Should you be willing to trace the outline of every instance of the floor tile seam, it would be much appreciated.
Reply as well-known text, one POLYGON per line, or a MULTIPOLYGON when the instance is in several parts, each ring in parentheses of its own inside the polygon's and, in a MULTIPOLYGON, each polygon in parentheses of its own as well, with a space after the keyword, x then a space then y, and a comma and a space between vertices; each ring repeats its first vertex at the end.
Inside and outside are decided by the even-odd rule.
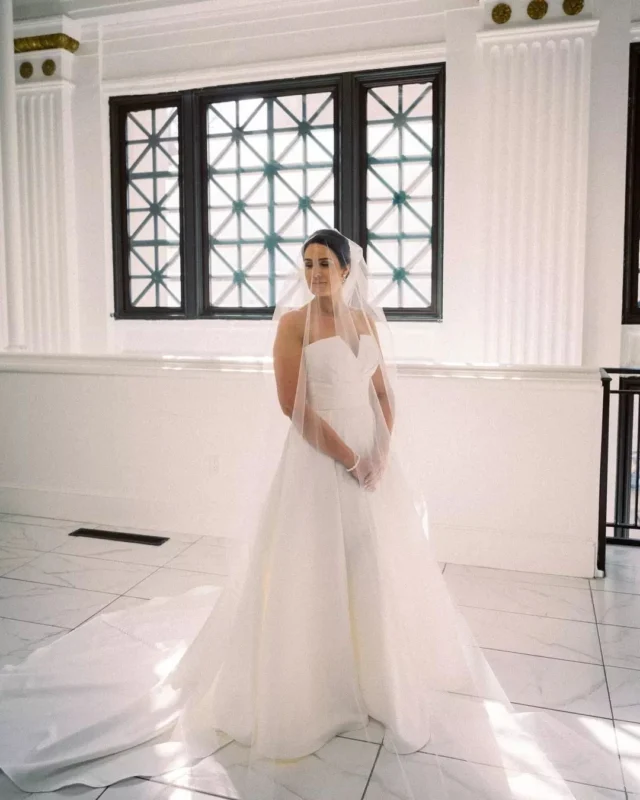
POLYGON ((530 612, 519 611, 507 609, 495 608, 483 606, 464 604, 457 601, 452 592, 452 595, 456 605, 460 608, 471 608, 480 610, 493 611, 511 614, 519 614, 523 616, 527 616, 536 617, 542 619, 548 619, 587 624, 595 624, 597 620, 596 621, 595 616, 593 620, 588 620, 574 619, 566 617, 559 617, 552 615, 535 614, 530 612))
POLYGON ((78 591, 99 592, 99 593, 112 595, 117 598, 123 594, 107 590, 82 588, 69 585, 65 585, 48 583, 44 581, 24 578, 14 577, 7 575, 1 576, 4 579, 24 583, 32 583, 53 588, 78 591))
POLYGON ((505 652, 517 655, 531 656, 538 658, 543 658, 554 661, 559 661, 574 664, 580 664, 590 666, 602 667, 605 665, 602 662, 581 660, 577 659, 563 658, 559 656, 555 656, 517 650, 509 650, 505 648, 495 647, 481 646, 482 651, 505 652))
MULTIPOLYGON (((442 754, 430 753, 424 750, 421 750, 417 752, 427 755, 432 755, 438 758, 446 759, 456 761, 463 763, 470 763, 478 766, 482 766, 495 769, 502 769, 502 766, 482 761, 478 761, 462 757, 442 754)), ((609 790, 626 793, 626 789, 618 787, 599 784, 595 784, 571 779, 560 776, 562 780, 573 784, 585 786, 593 788, 609 790)), ((527 775, 552 777, 543 772, 535 772, 527 771, 518 774, 527 775)))
POLYGON ((575 711, 568 709, 546 706, 537 705, 532 703, 528 703, 516 700, 510 700, 512 705, 522 706, 528 709, 534 709, 542 711, 550 711, 565 714, 570 714, 579 717, 587 717, 590 719, 607 721, 613 723, 616 721, 613 716, 609 717, 582 711, 575 711))
POLYGON ((377 763, 381 754, 383 745, 381 741, 377 746, 378 749, 373 761, 372 766, 370 771, 360 800, 366 800, 366 795, 368 791, 375 769, 377 763))

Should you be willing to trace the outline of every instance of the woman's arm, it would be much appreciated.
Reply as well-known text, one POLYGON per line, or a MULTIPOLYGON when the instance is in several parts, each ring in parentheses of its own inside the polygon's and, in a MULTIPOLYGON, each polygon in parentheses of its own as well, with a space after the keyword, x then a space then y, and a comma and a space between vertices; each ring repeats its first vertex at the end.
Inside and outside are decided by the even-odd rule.
MULTIPOLYGON (((283 412, 300 428, 300 419, 293 419, 303 346, 300 319, 294 311, 282 316, 279 322, 274 345, 274 368, 279 402, 283 412)), ((335 430, 310 407, 305 401, 301 433, 310 444, 342 464, 347 468, 352 467, 356 460, 356 455, 337 434, 335 430)))
MULTIPOLYGON (((379 365, 372 377, 372 382, 381 407, 382 412, 390 434, 392 432, 394 421, 389 392, 391 388, 387 386, 384 380, 382 369, 379 365)), ((379 338, 376 326, 375 321, 372 317, 367 317, 369 326, 379 346, 379 338)))

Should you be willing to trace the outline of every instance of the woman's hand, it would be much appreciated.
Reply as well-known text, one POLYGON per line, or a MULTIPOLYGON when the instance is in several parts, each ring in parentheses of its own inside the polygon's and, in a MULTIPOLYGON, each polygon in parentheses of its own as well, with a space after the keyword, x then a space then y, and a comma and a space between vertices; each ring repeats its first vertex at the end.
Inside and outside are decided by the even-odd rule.
POLYGON ((365 485, 365 488, 376 488, 386 470, 388 453, 386 452, 377 451, 370 459, 371 465, 371 471, 368 482, 372 485, 370 487, 365 485))
POLYGON ((383 474, 386 464, 386 454, 377 454, 373 456, 362 456, 359 461, 357 467, 349 472, 359 483, 364 488, 371 491, 376 488, 383 474))

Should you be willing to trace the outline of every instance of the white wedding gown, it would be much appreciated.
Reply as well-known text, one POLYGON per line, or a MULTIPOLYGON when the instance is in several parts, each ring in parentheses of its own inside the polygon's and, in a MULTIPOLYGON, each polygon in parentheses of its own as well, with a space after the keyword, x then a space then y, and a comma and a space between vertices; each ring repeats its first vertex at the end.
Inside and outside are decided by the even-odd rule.
MULTIPOLYGON (((528 741, 450 597, 393 449, 377 490, 364 492, 342 466, 313 448, 291 427, 262 511, 242 582, 225 588, 199 587, 176 597, 158 598, 129 609, 101 614, 0 673, 0 767, 22 790, 49 791, 74 783, 101 787, 131 776, 157 776, 229 747, 253 746, 269 758, 292 759, 311 754, 339 733, 364 728, 370 717, 384 725, 386 751, 438 753, 438 748, 456 757, 458 766, 466 759, 498 768, 488 785, 466 775, 468 794, 461 793, 460 778, 424 798, 571 797, 545 757, 536 751, 529 768, 516 741, 528 741), (557 793, 517 794, 507 769, 542 774, 557 793)), ((377 367, 378 351, 374 338, 362 335, 357 354, 337 335, 305 347, 309 402, 356 452, 364 452, 373 434, 374 417, 369 402, 370 379, 377 367)))

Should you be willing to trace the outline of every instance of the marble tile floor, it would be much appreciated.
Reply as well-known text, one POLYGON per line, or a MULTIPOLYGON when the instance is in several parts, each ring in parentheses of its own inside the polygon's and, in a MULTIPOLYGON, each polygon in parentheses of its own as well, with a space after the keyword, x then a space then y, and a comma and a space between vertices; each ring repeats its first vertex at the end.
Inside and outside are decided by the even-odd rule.
MULTIPOLYGON (((640 800, 640 548, 609 547, 606 578, 589 580, 448 564, 442 565, 446 582, 509 697, 519 710, 542 708, 592 742, 599 756, 584 758, 565 738, 545 742, 545 749, 578 800, 640 800)), ((202 584, 224 585, 226 572, 225 543, 221 538, 169 533, 170 541, 160 547, 68 537, 69 532, 81 526, 107 528, 84 522, 0 514, 0 665, 19 662, 32 649, 64 634, 100 612, 130 606, 156 596, 179 593, 202 584)), ((21 791, 0 772, 0 800, 67 800, 204 800, 211 797, 254 800, 242 794, 242 755, 234 741, 195 766, 151 779, 135 778, 97 790, 78 785, 58 792, 29 794, 21 791)), ((338 800, 388 800, 407 796, 387 778, 390 754, 381 747, 382 729, 373 721, 367 735, 356 732, 336 737, 322 748, 323 764, 335 765, 333 795, 338 800)), ((491 799, 490 788, 480 793, 467 783, 462 753, 442 742, 410 756, 408 774, 414 776, 416 799, 439 800, 442 792, 430 784, 437 756, 450 782, 448 800, 491 799)), ((296 789, 292 797, 314 799, 314 757, 297 762, 288 783, 296 789)), ((465 754, 479 765, 488 787, 496 770, 478 754, 465 754)), ((534 797, 545 798, 544 789, 534 797)))

